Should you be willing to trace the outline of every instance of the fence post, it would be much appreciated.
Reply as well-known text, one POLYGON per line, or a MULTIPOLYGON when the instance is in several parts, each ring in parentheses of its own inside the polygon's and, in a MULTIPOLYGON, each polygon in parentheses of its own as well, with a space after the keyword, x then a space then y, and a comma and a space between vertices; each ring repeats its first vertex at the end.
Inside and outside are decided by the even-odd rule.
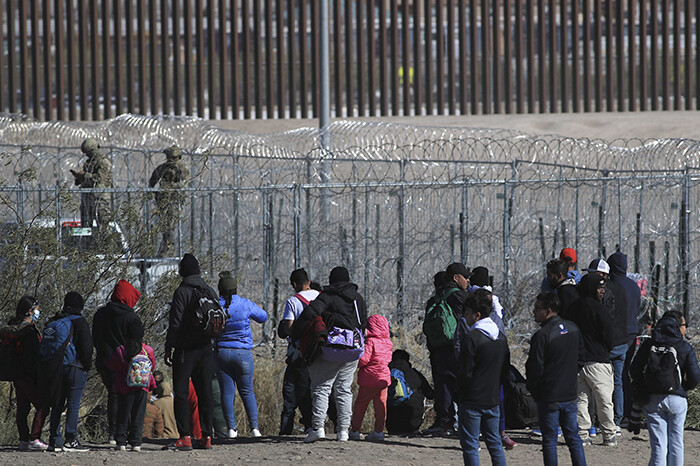
POLYGON ((399 227, 399 257, 397 263, 397 273, 399 320, 399 324, 403 326, 405 310, 405 244, 406 240, 405 217, 405 202, 406 196, 405 175, 405 160, 401 161, 401 174, 402 182, 399 193, 398 219, 399 227))
POLYGON ((623 246, 622 229, 622 203, 621 199, 622 195, 621 186, 621 180, 619 175, 617 176, 618 192, 618 246, 617 250, 622 250, 623 246))
POLYGON ((468 259, 468 222, 469 218, 468 197, 468 180, 465 178, 462 188, 462 212, 460 216, 460 261, 464 264, 466 264, 468 259))
POLYGON ((604 239, 604 229, 606 213, 607 185, 607 177, 609 176, 609 172, 607 170, 602 173, 604 177, 603 182, 601 198, 601 202, 599 206, 599 220, 598 243, 598 257, 601 257, 605 256, 604 239))
POLYGON ((683 180, 681 206, 680 210, 679 253, 680 258, 679 267, 680 277, 679 275, 680 297, 684 316, 687 322, 689 315, 688 290, 689 280, 688 262, 689 230, 690 211, 689 207, 690 195, 690 182, 688 172, 688 167, 686 166, 683 180))
POLYGON ((368 307, 369 305, 369 297, 370 295, 368 291, 369 283, 370 265, 369 254, 370 212, 370 189, 367 185, 365 188, 365 232, 364 239, 365 237, 364 256, 364 281, 363 294, 366 298, 368 307))
POLYGON ((503 222, 503 253, 504 267, 503 290, 503 295, 510 303, 509 276, 510 244, 510 218, 509 199, 510 181, 506 180, 504 184, 503 222))
POLYGON ((301 186, 298 184, 294 184, 293 191, 294 224, 294 268, 297 269, 301 267, 301 194, 301 186))
MULTIPOLYGON (((269 190, 266 188, 263 189, 263 275, 263 298, 264 308, 269 310, 270 280, 271 247, 272 233, 272 202, 269 190)), ((267 321, 263 327, 263 341, 267 341, 268 337, 268 333, 269 321, 267 321)))

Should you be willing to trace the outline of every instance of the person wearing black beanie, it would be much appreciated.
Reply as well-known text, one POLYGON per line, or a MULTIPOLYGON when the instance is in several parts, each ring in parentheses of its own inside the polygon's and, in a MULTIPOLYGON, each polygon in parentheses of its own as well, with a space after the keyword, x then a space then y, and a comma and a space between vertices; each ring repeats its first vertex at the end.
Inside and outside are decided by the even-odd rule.
POLYGON ((218 303, 218 294, 202 279, 199 263, 195 256, 186 252, 179 265, 179 273, 184 278, 173 294, 169 315, 169 326, 167 332, 165 346, 165 364, 173 367, 174 408, 177 427, 181 437, 167 448, 179 450, 192 450, 193 446, 205 449, 211 449, 212 428, 214 423, 214 399, 212 383, 215 363, 211 337, 196 327, 196 312, 199 307, 200 299, 206 297, 218 303), (202 439, 193 445, 190 427, 190 408, 188 397, 190 378, 197 394, 202 431, 202 439))
MULTIPOLYGON (((63 310, 55 316, 47 326, 56 321, 67 321, 72 328, 72 343, 75 348, 75 359, 63 362, 60 394, 57 398, 51 410, 49 431, 50 431, 49 451, 89 451, 89 448, 83 447, 78 438, 77 426, 80 403, 92 364, 93 342, 89 324, 82 314, 84 307, 84 299, 78 292, 72 291, 65 294, 63 310), (65 436, 61 434, 62 414, 65 408, 66 414, 65 436)), ((43 387, 51 386, 51 381, 41 379, 49 375, 42 372, 39 377, 39 384, 43 387)))

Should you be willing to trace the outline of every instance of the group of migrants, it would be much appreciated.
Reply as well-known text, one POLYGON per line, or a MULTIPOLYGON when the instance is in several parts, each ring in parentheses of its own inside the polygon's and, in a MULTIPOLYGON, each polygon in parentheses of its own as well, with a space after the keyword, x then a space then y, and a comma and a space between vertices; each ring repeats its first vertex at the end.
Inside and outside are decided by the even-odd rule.
MULTIPOLYGON (((238 295, 237 278, 229 271, 219 273, 218 294, 202 278, 198 260, 188 252, 179 263, 180 282, 170 304, 164 363, 172 368, 172 390, 157 367, 153 349, 144 342, 144 324, 134 309, 141 295, 127 280, 118 281, 107 304, 93 314, 92 330, 83 315, 84 299, 76 291, 66 294, 63 308, 39 331, 40 304, 31 296, 23 296, 16 306, 16 316, 0 329, 1 379, 15 382, 19 450, 86 451, 78 439, 77 423, 81 398, 96 350, 95 366, 108 393, 107 418, 109 441, 118 450, 140 451, 144 432, 166 431, 175 441, 165 447, 173 450, 211 449, 214 434, 230 439, 239 436, 233 407, 236 387, 246 410, 252 437, 261 437, 253 381, 254 367, 251 322, 265 323, 268 313, 251 301, 238 295), (48 445, 42 441, 41 434, 46 418, 50 423, 48 445), (32 405, 36 408, 31 430, 26 422, 32 405), (60 430, 65 410, 65 434, 60 430), (214 419, 220 409, 222 420, 214 419)), ((459 437, 465 465, 479 464, 479 437, 483 439, 494 464, 506 464, 505 450, 518 446, 505 432, 504 390, 511 368, 502 303, 493 293, 488 268, 454 263, 434 276, 435 293, 427 302, 423 328, 429 350, 434 390, 424 376, 411 366, 409 352, 393 348, 388 320, 379 314, 369 315, 365 302, 345 267, 332 268, 325 288, 312 283, 304 268, 293 271, 289 279, 295 293, 287 301, 276 332, 289 341, 283 385, 284 402, 279 435, 293 434, 295 411, 299 408, 306 444, 326 438, 326 417, 334 423, 337 441, 362 440, 361 426, 370 401, 374 408, 374 426, 366 439, 381 442, 386 434, 416 433, 424 422, 425 400, 434 398, 435 424, 422 433, 459 437), (358 393, 353 405, 352 385, 357 369, 358 393)), ((532 432, 541 436, 544 465, 557 464, 557 437, 563 434, 574 465, 586 464, 584 449, 600 431, 604 446, 616 447, 623 426, 638 434, 645 414, 652 450, 651 464, 683 464, 683 427, 687 409, 687 392, 700 382, 700 369, 692 346, 684 340, 686 322, 682 312, 666 311, 640 346, 639 333, 640 288, 626 275, 627 257, 618 251, 605 260, 596 259, 579 275, 576 252, 568 247, 546 265, 546 276, 533 303, 533 320, 542 327, 532 336, 526 366, 526 385, 536 402, 539 424, 532 432)))

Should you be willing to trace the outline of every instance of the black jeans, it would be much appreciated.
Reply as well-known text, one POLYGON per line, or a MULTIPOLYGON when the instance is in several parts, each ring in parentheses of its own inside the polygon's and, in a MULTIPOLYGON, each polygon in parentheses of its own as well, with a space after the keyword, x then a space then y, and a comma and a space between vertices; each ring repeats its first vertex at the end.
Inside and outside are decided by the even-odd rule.
POLYGON ((125 394, 116 394, 117 400, 117 410, 115 432, 114 434, 117 445, 126 445, 128 432, 128 441, 131 446, 140 446, 142 442, 142 435, 147 397, 147 393, 143 389, 125 394))
POLYGON ((109 370, 105 370, 99 372, 102 381, 107 391, 107 410, 108 432, 110 438, 114 437, 116 428, 117 408, 117 395, 113 390, 115 378, 115 372, 109 370))
POLYGON ((284 375, 283 384, 283 397, 284 403, 281 416, 280 431, 280 435, 291 435, 293 430, 295 413, 297 406, 301 413, 300 423, 307 429, 311 427, 312 409, 310 386, 310 379, 308 371, 308 367, 297 367, 293 364, 288 364, 284 375))
POLYGON ((177 427, 181 437, 191 436, 190 421, 191 417, 188 398, 189 380, 192 380, 198 399, 198 407, 203 437, 212 435, 214 403, 212 381, 214 370, 214 354, 210 345, 201 348, 190 350, 175 349, 173 356, 174 408, 177 427))

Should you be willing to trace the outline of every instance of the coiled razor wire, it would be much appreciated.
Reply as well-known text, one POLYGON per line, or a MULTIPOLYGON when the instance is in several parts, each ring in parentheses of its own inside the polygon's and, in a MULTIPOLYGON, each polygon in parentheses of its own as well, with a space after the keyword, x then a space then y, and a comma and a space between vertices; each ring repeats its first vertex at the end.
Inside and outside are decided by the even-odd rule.
MULTIPOLYGON (((554 136, 533 136, 519 131, 465 128, 421 127, 391 123, 340 121, 329 126, 329 148, 319 148, 319 129, 311 128, 261 135, 224 130, 204 120, 188 117, 123 115, 100 123, 38 122, 19 115, 1 115, 0 120, 0 191, 18 205, 13 210, 30 219, 57 189, 68 189, 73 206, 50 210, 76 218, 80 191, 72 187, 69 169, 83 166, 80 144, 88 136, 99 140, 113 164, 113 205, 138 199, 144 222, 152 222, 153 205, 146 197, 151 170, 164 161, 163 149, 175 143, 183 149, 193 175, 180 209, 183 214, 178 230, 179 246, 200 254, 225 253, 238 273, 247 296, 272 308, 276 282, 286 284, 289 271, 302 265, 321 283, 334 265, 345 264, 367 297, 372 312, 385 314, 411 338, 418 336, 424 303, 432 292, 432 275, 456 259, 470 266, 487 265, 494 278, 494 289, 506 305, 509 326, 517 335, 530 335, 530 304, 544 274, 544 263, 565 246, 579 250, 579 266, 619 248, 628 255, 630 268, 650 280, 654 266, 663 267, 670 279, 660 282, 659 299, 674 307, 687 290, 691 316, 697 314, 696 289, 682 290, 682 283, 697 283, 700 252, 697 207, 700 203, 700 146, 698 141, 682 139, 622 139, 611 141, 554 136), (682 280, 683 266, 690 280, 682 280)), ((0 216, 5 221, 13 215, 8 208, 0 216)))

